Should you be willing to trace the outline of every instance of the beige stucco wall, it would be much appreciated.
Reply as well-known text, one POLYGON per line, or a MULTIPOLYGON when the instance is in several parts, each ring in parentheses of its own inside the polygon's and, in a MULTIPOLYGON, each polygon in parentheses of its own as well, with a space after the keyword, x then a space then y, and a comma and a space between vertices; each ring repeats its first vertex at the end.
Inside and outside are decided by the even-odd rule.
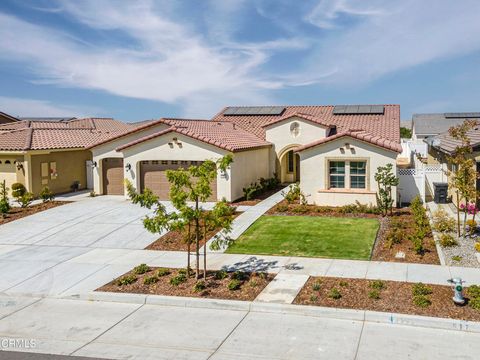
MULTIPOLYGON (((124 159, 124 165, 131 164, 131 170, 129 171, 124 168, 124 178, 130 180, 139 190, 140 186, 140 162, 154 160, 175 160, 180 161, 184 160, 197 161, 211 160, 216 161, 228 153, 228 152, 212 145, 206 144, 202 142, 180 134, 172 132, 139 144, 126 149, 122 152, 124 159), (177 138, 177 141, 182 144, 181 147, 173 142, 173 138, 177 138), (173 143, 172 147, 167 143, 173 143)), ((230 202, 232 198, 231 187, 231 174, 229 169, 225 177, 219 173, 217 179, 217 194, 219 200, 224 197, 230 202)))
MULTIPOLYGON (((395 161, 397 153, 378 147, 347 137, 343 137, 320 146, 314 147, 306 150, 300 153, 301 163, 301 179, 300 183, 301 189, 306 196, 309 203, 313 203, 320 205, 340 206, 355 203, 356 200, 365 204, 376 204, 376 195, 377 185, 374 179, 374 175, 378 167, 387 165, 389 163, 393 164, 393 173, 397 174, 395 161), (347 160, 358 161, 363 160, 367 162, 367 168, 366 189, 328 189, 328 161, 331 160, 349 161, 347 160), (345 148, 346 143, 350 143, 350 149, 345 148), (344 149, 343 154, 340 148, 344 149)), ((396 189, 394 189, 393 198, 396 199, 396 189)))
POLYGON ((92 160, 98 165, 93 170, 93 181, 94 191, 98 194, 103 194, 102 159, 109 158, 122 158, 124 154, 116 151, 116 148, 141 138, 158 132, 168 128, 168 126, 162 123, 156 125, 120 138, 98 146, 91 149, 92 153, 92 160))
POLYGON ((78 150, 76 151, 55 151, 50 153, 36 154, 32 153, 30 166, 31 172, 31 185, 28 190, 38 195, 41 190, 44 186, 48 186, 53 193, 62 193, 71 191, 71 186, 75 181, 79 181, 81 190, 86 188, 86 161, 92 159, 92 153, 88 150, 78 150), (41 167, 41 163, 51 163, 56 162, 56 168, 58 176, 55 180, 48 176, 47 184, 42 184, 41 167))
POLYGON ((18 169, 16 163, 14 162, 23 163, 23 156, 13 154, 9 155, 5 154, 0 155, 0 181, 6 181, 6 186, 11 190, 11 184, 18 182, 25 184, 24 175, 24 168, 18 169), (4 163, 8 160, 11 163, 9 164, 4 163))
POLYGON ((273 144, 271 157, 270 158, 270 167, 272 172, 276 172, 282 181, 287 182, 291 182, 295 181, 294 174, 289 174, 286 172, 285 161, 285 154, 290 150, 301 145, 307 144, 325 137, 326 136, 327 128, 302 119, 297 117, 294 117, 272 125, 266 128, 266 140, 273 144), (291 132, 290 128, 293 122, 298 122, 300 129, 299 133, 296 137, 291 132))
POLYGON ((259 149, 234 153, 234 161, 231 167, 230 173, 231 179, 231 199, 226 200, 233 201, 242 197, 243 195, 243 188, 249 186, 251 183, 256 182, 262 177, 267 178, 271 177, 271 172, 269 166, 269 160, 270 148, 261 148, 259 149))

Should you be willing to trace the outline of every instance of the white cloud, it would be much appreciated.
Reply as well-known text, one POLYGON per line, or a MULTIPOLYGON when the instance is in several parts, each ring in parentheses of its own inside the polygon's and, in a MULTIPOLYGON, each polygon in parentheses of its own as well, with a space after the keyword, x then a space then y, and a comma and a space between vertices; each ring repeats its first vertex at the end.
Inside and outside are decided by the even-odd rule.
POLYGON ((87 108, 78 106, 55 104, 49 101, 14 97, 10 97, 0 96, 0 111, 4 112, 13 116, 24 117, 61 117, 68 116, 75 117, 98 116, 102 114, 101 109, 91 108, 87 108))

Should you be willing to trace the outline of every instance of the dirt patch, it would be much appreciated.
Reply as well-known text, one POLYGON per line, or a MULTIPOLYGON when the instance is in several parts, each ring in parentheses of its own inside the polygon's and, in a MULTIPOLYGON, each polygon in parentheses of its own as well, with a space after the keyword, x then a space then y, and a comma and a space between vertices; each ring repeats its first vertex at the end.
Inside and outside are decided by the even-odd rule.
POLYGON ((272 195, 285 188, 285 186, 281 185, 280 185, 275 188, 267 191, 254 197, 253 199, 247 200, 243 197, 231 203, 234 205, 237 206, 243 205, 246 206, 253 206, 266 199, 272 195))
MULTIPOLYGON (((184 239, 183 233, 179 231, 170 231, 149 245, 144 249, 148 250, 171 251, 188 251, 188 246, 184 239)), ((218 227, 213 229, 208 230, 206 236, 207 241, 209 240, 223 228, 218 227)), ((233 214, 233 218, 235 218, 241 214, 241 212, 237 212, 233 214)), ((203 246, 203 232, 201 235, 201 240, 202 244, 199 246, 203 246)), ((191 244, 191 250, 194 251, 194 244, 191 244)))
POLYGON ((474 309, 468 305, 460 306, 455 305, 452 300, 453 292, 450 286, 428 285, 432 293, 425 296, 432 303, 424 308, 414 304, 412 290, 414 284, 403 282, 383 281, 383 289, 375 290, 372 286, 373 281, 364 279, 351 279, 316 277, 310 277, 294 301, 295 304, 310 305, 341 308, 367 310, 440 317, 476 321, 480 321, 480 310, 474 309), (339 299, 334 299, 332 289, 337 289, 340 295, 339 299), (372 291, 378 291, 378 298, 372 298, 372 291))
POLYGON ((160 268, 169 273, 162 276, 158 276, 159 268, 150 267, 148 272, 140 275, 136 275, 133 270, 105 285, 95 291, 102 291, 124 293, 133 293, 177 296, 207 298, 253 301, 258 295, 273 278, 273 275, 265 273, 251 273, 243 272, 227 273, 223 271, 208 271, 204 289, 194 289, 197 282, 193 273, 184 281, 175 286, 171 284, 171 279, 176 278, 182 273, 186 274, 186 269, 170 269, 160 268), (135 277, 134 283, 125 285, 118 285, 119 280, 129 276, 135 277), (144 278, 150 278, 155 275, 158 280, 150 285, 144 283, 144 278), (229 290, 228 285, 233 281, 238 282, 238 288, 234 290, 229 290))
POLYGON ((440 264, 439 258, 431 231, 423 240, 424 252, 418 255, 413 248, 413 243, 409 240, 409 236, 414 232, 414 218, 409 208, 395 210, 393 216, 380 218, 381 227, 377 235, 377 239, 372 254, 372 260, 378 261, 401 262, 431 264, 440 264), (401 234, 398 238, 401 243, 392 243, 389 239, 394 227, 394 223, 400 223, 402 228, 401 234), (405 258, 396 258, 395 255, 400 252, 405 254, 405 258))
POLYGON ((0 225, 37 213, 59 206, 69 203, 71 203, 67 201, 50 201, 52 202, 43 203, 32 205, 26 208, 13 207, 9 212, 4 218, 0 217, 0 225))

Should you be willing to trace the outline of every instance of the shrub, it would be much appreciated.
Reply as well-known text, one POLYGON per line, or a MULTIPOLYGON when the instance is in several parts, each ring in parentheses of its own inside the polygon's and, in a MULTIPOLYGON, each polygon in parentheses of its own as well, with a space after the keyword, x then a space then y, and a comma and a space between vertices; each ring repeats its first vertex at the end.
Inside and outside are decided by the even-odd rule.
POLYGON ((477 229, 477 223, 476 221, 472 219, 468 219, 466 222, 466 230, 469 235, 474 235, 477 229))
POLYGON ((425 308, 431 305, 431 301, 427 296, 423 295, 418 295, 413 297, 413 303, 417 306, 423 308, 425 308))
POLYGON ((450 216, 444 209, 441 208, 436 211, 432 214, 433 229, 438 232, 443 233, 455 232, 456 223, 455 219, 450 216))
POLYGON ((6 182, 4 179, 4 181, 0 183, 0 212, 2 215, 2 217, 6 217, 4 216, 9 212, 11 208, 8 196, 8 190, 9 190, 6 186, 6 182))
POLYGON ((256 280, 251 280, 249 283, 250 287, 254 288, 255 287, 259 284, 258 283, 256 280))
POLYGON ((172 272, 167 268, 159 268, 157 271, 157 276, 160 277, 166 276, 170 274, 172 272))
POLYGON ((412 292, 413 296, 424 296, 432 294, 432 288, 422 283, 415 283, 412 288, 412 292))
POLYGON ((128 274, 130 275, 126 275, 117 280, 117 285, 119 286, 128 285, 133 283, 137 281, 137 277, 133 274, 128 274))
POLYGON ((282 194, 286 201, 290 204, 291 204, 297 201, 300 201, 300 203, 305 205, 306 203, 306 199, 300 188, 299 182, 289 186, 288 191, 286 192, 282 191, 282 194))
POLYGON ((480 252, 480 243, 478 242, 476 242, 475 245, 475 250, 478 252, 480 252))
POLYGON ((467 295, 472 298, 476 299, 480 299, 480 286, 478 285, 470 285, 466 290, 467 295))
POLYGON ((420 235, 416 234, 413 235, 409 237, 413 245, 413 248, 416 254, 421 255, 424 253, 423 239, 424 237, 420 235))
POLYGON ((242 282, 236 279, 233 279, 228 283, 227 288, 232 291, 240 289, 242 282))
POLYGON ((439 238, 439 242, 442 247, 452 247, 458 245, 458 244, 454 237, 450 234, 444 234, 446 233, 442 234, 441 234, 439 238))
POLYGON ((462 257, 457 255, 453 256, 450 258, 454 261, 458 261, 457 262, 462 260, 462 257))
POLYGON ((27 191, 24 185, 20 183, 15 183, 13 184, 12 185, 12 196, 16 198, 18 198, 24 195, 27 191))
POLYGON ((21 208, 26 208, 32 204, 34 197, 32 193, 31 192, 27 192, 22 195, 16 198, 16 200, 19 204, 21 208))
POLYGON ((92 197, 96 197, 97 196, 96 192, 92 190, 91 192, 90 190, 89 196, 92 197))
POLYGON ((171 278, 170 280, 170 284, 174 286, 177 286, 186 281, 187 281, 187 277, 186 274, 182 274, 180 273, 176 276, 171 278))
POLYGON ((341 298, 342 296, 338 289, 334 288, 332 288, 329 293, 328 296, 330 298, 337 300, 341 298))
POLYGON ((471 307, 476 310, 479 310, 480 312, 480 298, 473 298, 475 299, 471 299, 469 302, 470 307, 471 307))
POLYGON ((388 248, 392 248, 394 244, 398 244, 402 243, 403 239, 407 237, 407 236, 404 230, 397 228, 392 228, 394 229, 390 229, 386 236, 386 240, 385 245, 388 248))
POLYGON ((371 299, 377 300, 380 299, 380 294, 379 290, 372 290, 368 293, 368 297, 371 299))
POLYGON ((375 290, 377 290, 379 291, 384 289, 385 287, 385 282, 381 280, 374 280, 369 283, 369 287, 375 290))
POLYGON ((248 275, 246 272, 240 271, 238 270, 233 273, 232 272, 231 279, 232 279, 236 280, 241 281, 247 280, 249 276, 248 275))
POLYGON ((312 289, 315 291, 319 291, 321 288, 321 283, 317 281, 312 285, 312 289))
POLYGON ((275 209, 276 209, 276 211, 280 212, 284 212, 288 211, 289 208, 288 205, 284 204, 278 204, 275 209))
POLYGON ((48 186, 45 186, 41 191, 39 194, 39 196, 44 203, 54 200, 55 196, 48 186))
POLYGON ((225 279, 228 275, 228 273, 224 270, 218 270, 217 272, 216 270, 214 277, 216 280, 220 280, 225 279))
POLYGON ((348 282, 346 281, 340 281, 339 284, 341 287, 348 287, 348 282))
POLYGON ((143 274, 151 270, 150 269, 146 264, 145 264, 143 263, 137 266, 133 269, 134 273, 138 275, 143 274))
POLYGON ((206 289, 206 283, 202 280, 198 281, 197 281, 194 286, 193 289, 194 292, 200 292, 206 289))
POLYGON ((302 204, 297 206, 296 206, 292 208, 292 212, 299 213, 305 213, 309 211, 307 205, 302 204))
POLYGON ((318 297, 317 295, 313 295, 313 293, 310 297, 310 301, 312 302, 316 302, 318 301, 318 297))
POLYGON ((148 276, 144 277, 144 281, 143 281, 145 285, 150 285, 155 283, 159 281, 159 278, 155 275, 151 276, 148 276))

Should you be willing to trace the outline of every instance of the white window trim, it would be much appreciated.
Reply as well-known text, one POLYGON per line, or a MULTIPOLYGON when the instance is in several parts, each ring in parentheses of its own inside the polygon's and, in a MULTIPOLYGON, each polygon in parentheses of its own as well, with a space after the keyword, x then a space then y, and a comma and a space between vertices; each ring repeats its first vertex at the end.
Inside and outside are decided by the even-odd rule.
POLYGON ((363 191, 370 191, 370 162, 368 158, 326 158, 326 175, 325 179, 326 189, 329 190, 363 191), (351 183, 350 162, 366 162, 365 184, 365 188, 351 188, 351 183), (345 162, 345 188, 335 188, 331 187, 330 182, 330 162, 345 162))

